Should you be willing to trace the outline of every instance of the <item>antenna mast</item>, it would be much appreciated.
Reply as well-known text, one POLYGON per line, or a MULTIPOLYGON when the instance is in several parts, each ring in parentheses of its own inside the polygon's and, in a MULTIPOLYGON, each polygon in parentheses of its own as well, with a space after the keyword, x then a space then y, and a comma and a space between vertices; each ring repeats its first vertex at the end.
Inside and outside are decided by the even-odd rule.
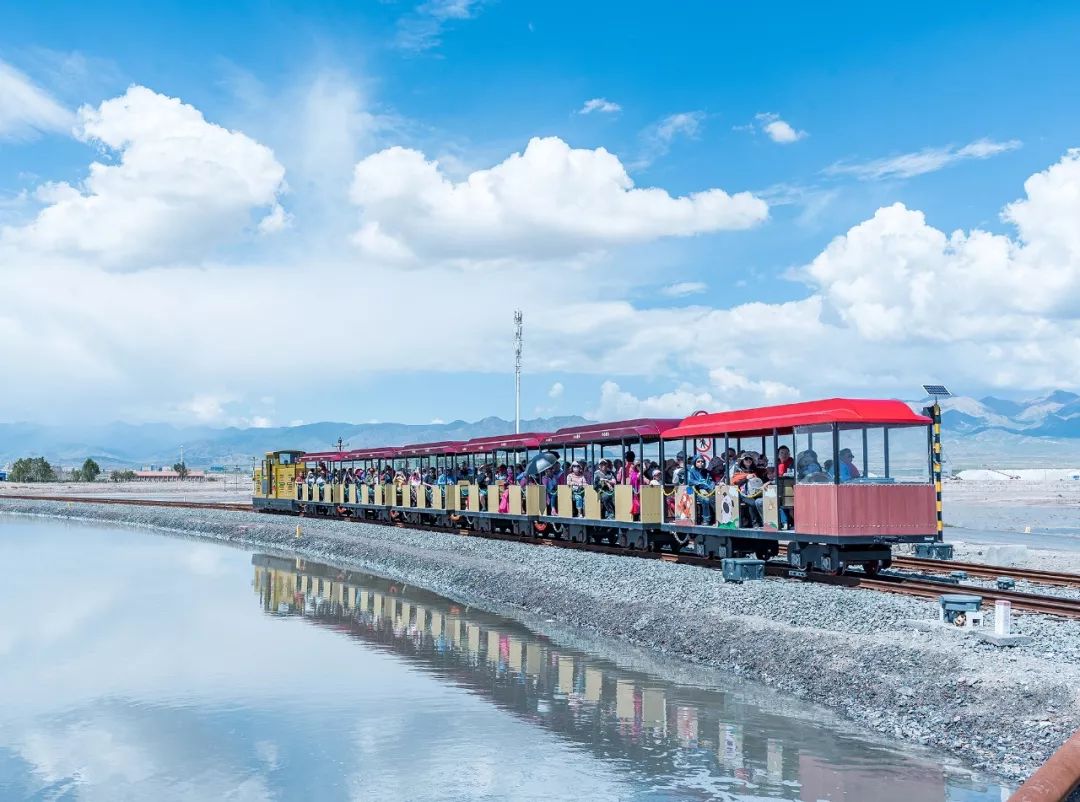
POLYGON ((519 310, 515 310, 514 314, 515 332, 514 338, 515 350, 515 432, 520 434, 520 395, 523 340, 523 313, 519 310))

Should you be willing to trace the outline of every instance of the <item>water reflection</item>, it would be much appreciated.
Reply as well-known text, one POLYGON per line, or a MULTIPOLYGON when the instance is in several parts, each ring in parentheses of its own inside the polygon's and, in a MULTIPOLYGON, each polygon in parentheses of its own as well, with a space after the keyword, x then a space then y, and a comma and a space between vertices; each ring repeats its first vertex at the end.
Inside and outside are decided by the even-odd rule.
POLYGON ((795 704, 767 696, 752 700, 739 690, 720 692, 662 682, 556 644, 511 621, 460 605, 435 594, 376 577, 301 560, 255 554, 253 585, 264 611, 271 616, 298 617, 403 657, 410 665, 460 686, 518 717, 554 733, 636 780, 636 798, 711 798, 722 791, 730 799, 867 800, 894 802, 1002 800, 1008 794, 1001 788, 980 785, 967 776, 822 727, 795 704))

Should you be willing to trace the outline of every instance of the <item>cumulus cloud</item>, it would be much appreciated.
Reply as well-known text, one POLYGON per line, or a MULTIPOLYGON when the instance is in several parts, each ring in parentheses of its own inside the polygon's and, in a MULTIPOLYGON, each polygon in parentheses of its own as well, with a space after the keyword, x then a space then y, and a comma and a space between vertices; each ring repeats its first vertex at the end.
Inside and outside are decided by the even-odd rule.
POLYGON ((621 105, 603 98, 595 98, 587 100, 577 114, 585 115, 595 112, 609 114, 621 111, 621 105))
POLYGON ((558 399, 562 397, 565 389, 563 384, 558 381, 552 384, 548 392, 549 399, 558 399))
POLYGON ((704 293, 707 289, 707 285, 703 282, 678 282, 661 288, 661 293, 666 296, 675 298, 704 293))
POLYGON ((790 144, 798 141, 808 136, 805 131, 797 130, 775 113, 759 113, 755 118, 763 131, 773 142, 780 144, 790 144))
POLYGON ((122 96, 79 110, 75 136, 119 158, 115 163, 94 162, 80 187, 63 182, 40 186, 37 196, 46 205, 29 225, 0 229, 0 243, 42 252, 53 252, 91 258, 110 267, 137 268, 205 254, 214 246, 234 238, 252 223, 252 213, 262 208, 271 209, 264 230, 283 227, 286 217, 275 204, 284 187, 284 170, 270 149, 241 133, 207 122, 197 108, 135 85, 122 96))
POLYGON ((986 159, 1021 147, 1021 141, 1015 139, 1002 142, 981 139, 960 147, 950 146, 923 149, 919 151, 863 162, 837 162, 824 170, 827 175, 851 175, 866 181, 909 178, 937 171, 961 161, 986 159))
POLYGON ((395 146, 363 159, 356 166, 351 198, 361 209, 361 225, 355 240, 368 252, 393 260, 438 256, 483 259, 510 257, 555 258, 660 238, 748 228, 767 218, 767 203, 747 192, 732 194, 716 188, 676 197, 659 188, 637 188, 618 158, 604 149, 574 149, 557 137, 531 139, 523 153, 516 153, 492 168, 476 171, 460 182, 451 181, 437 164, 418 151, 395 146))
POLYGON ((35 84, 24 74, 5 62, 0 61, 0 140, 19 140, 31 138, 42 132, 52 132, 69 131, 74 121, 74 115, 47 92, 35 84))

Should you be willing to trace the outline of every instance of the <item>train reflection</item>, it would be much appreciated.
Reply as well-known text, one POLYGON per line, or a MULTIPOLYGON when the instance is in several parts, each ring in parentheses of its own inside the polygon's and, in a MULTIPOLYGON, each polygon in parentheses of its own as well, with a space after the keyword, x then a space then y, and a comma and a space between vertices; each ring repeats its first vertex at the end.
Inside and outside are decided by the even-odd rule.
POLYGON ((470 690, 505 710, 556 733, 602 759, 621 763, 627 771, 662 779, 668 789, 708 798, 723 790, 737 798, 895 802, 1000 800, 999 791, 984 788, 964 775, 819 726, 811 718, 785 715, 740 694, 671 684, 564 647, 513 622, 389 580, 306 561, 256 554, 253 586, 267 614, 302 617, 408 659, 415 666, 470 690))

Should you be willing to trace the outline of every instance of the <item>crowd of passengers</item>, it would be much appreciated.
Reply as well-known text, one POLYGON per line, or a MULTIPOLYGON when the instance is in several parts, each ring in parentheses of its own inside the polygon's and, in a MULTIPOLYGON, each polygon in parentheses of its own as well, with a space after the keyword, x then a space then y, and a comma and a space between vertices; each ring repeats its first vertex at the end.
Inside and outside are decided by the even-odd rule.
MULTIPOLYGON (((488 510, 489 487, 500 488, 497 510, 501 513, 509 512, 509 484, 544 486, 545 514, 557 514, 557 487, 569 486, 573 507, 569 514, 574 518, 585 515, 585 487, 590 486, 597 492, 602 519, 615 518, 615 486, 628 485, 633 489, 631 514, 636 520, 640 513, 640 490, 642 486, 687 486, 691 499, 688 509, 678 509, 678 501, 671 496, 666 499, 669 519, 681 514, 704 526, 716 523, 717 488, 730 487, 737 491, 743 513, 739 523, 755 529, 764 526, 764 491, 779 478, 794 476, 801 482, 825 482, 834 480, 832 460, 819 463, 816 451, 807 448, 794 459, 787 445, 778 447, 776 465, 771 465, 766 455, 751 451, 738 452, 733 448, 712 457, 696 454, 688 470, 684 451, 662 464, 654 460, 643 460, 630 450, 620 459, 601 458, 595 465, 578 460, 558 462, 538 475, 526 474, 526 462, 472 465, 465 462, 447 466, 400 469, 388 465, 366 469, 359 467, 329 468, 325 462, 307 470, 306 485, 317 488, 320 498, 325 484, 362 485, 395 485, 399 503, 406 491, 415 505, 420 487, 430 507, 433 487, 456 486, 460 481, 478 485, 481 510, 488 510)), ((839 451, 838 475, 841 483, 861 478, 850 448, 839 451)), ((779 528, 788 530, 792 525, 792 508, 779 507, 779 528)))

